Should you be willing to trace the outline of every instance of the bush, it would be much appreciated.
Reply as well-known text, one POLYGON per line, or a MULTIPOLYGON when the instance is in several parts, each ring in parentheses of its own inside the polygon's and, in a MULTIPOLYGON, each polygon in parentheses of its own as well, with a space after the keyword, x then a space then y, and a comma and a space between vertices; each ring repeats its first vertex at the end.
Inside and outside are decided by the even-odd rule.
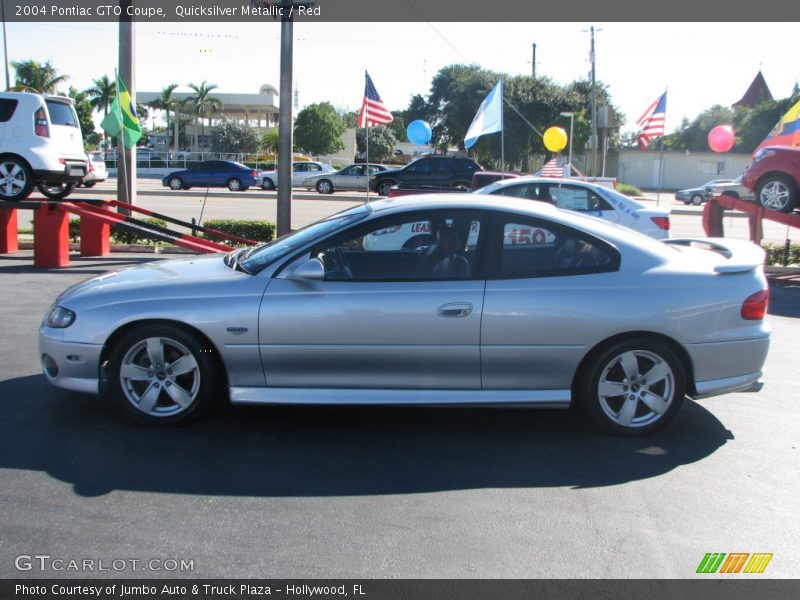
POLYGON ((784 265, 784 262, 786 257, 785 244, 775 244, 767 243, 762 246, 767 251, 766 265, 771 266, 792 266, 800 265, 800 243, 795 243, 790 244, 788 256, 788 262, 784 265))
MULTIPOLYGON (((125 230, 117 226, 112 226, 111 231, 111 236, 114 243, 130 245, 144 242, 148 243, 152 241, 151 239, 134 231, 125 230)), ((141 220, 147 223, 163 227, 167 227, 167 222, 161 219, 153 218, 147 218, 141 220)))
POLYGON ((72 243, 78 243, 80 236, 80 219, 76 218, 69 219, 69 238, 72 243))
MULTIPOLYGON (((260 242, 268 242, 275 238, 275 224, 265 221, 235 220, 221 220, 206 220, 202 225, 206 227, 248 239, 260 242)), ((205 237, 214 237, 208 235, 205 237)))
POLYGON ((616 191, 625 195, 630 196, 643 196, 642 190, 637 187, 629 184, 622 183, 618 183, 616 187, 616 191))

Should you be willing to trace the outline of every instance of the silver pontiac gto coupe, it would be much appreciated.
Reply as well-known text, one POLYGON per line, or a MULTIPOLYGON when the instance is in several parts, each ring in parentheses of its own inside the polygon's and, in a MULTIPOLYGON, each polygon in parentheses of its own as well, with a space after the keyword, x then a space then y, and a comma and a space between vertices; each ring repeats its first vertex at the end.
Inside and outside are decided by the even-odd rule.
POLYGON ((686 395, 696 398, 749 389, 761 376, 769 345, 770 327, 764 320, 769 298, 761 249, 747 242, 716 239, 658 241, 601 220, 530 201, 493 196, 436 194, 382 200, 352 208, 264 245, 216 255, 164 261, 104 274, 73 286, 61 294, 45 316, 40 329, 40 352, 45 378, 58 387, 112 397, 134 420, 167 425, 196 417, 215 402, 246 404, 515 404, 565 408, 576 402, 599 426, 613 433, 645 435, 672 420, 686 395), (406 243, 393 239, 405 231, 406 243), (379 243, 392 235, 393 244, 379 243))

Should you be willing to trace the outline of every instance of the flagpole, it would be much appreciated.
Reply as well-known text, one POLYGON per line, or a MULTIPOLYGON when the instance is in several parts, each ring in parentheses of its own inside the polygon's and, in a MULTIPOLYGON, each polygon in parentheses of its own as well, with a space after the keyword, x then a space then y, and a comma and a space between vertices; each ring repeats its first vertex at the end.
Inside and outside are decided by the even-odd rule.
POLYGON ((504 90, 503 80, 501 77, 501 86, 500 90, 501 94, 500 110, 501 124, 501 180, 505 179, 504 174, 505 169, 504 156, 504 108, 503 104, 504 90))
POLYGON ((369 178, 369 121, 365 114, 366 136, 366 155, 365 174, 367 177, 367 202, 369 202, 369 193, 370 191, 369 178))
MULTIPOLYGON (((660 141, 659 173, 659 181, 657 193, 656 205, 658 206, 660 201, 660 195, 663 184, 664 160, 663 161, 664 149, 664 133, 666 130, 666 103, 665 101, 664 112, 664 125, 662 135, 660 141)), ((668 85, 665 89, 664 96, 666 96, 668 89, 668 85)))

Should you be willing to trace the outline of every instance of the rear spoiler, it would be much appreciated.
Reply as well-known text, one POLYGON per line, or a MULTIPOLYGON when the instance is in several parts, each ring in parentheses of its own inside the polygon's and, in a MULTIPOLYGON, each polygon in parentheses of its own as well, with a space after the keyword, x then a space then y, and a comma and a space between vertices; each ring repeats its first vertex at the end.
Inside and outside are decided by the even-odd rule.
POLYGON ((748 241, 732 240, 725 238, 679 238, 663 240, 663 243, 671 245, 699 248, 714 252, 726 258, 726 262, 715 266, 714 271, 721 274, 747 272, 755 269, 764 264, 766 253, 762 248, 748 241))

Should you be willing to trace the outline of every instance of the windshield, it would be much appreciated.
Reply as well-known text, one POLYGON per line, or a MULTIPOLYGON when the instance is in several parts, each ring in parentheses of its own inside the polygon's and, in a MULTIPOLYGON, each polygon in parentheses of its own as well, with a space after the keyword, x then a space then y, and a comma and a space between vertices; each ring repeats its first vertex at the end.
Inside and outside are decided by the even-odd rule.
POLYGON ((366 203, 346 210, 265 244, 244 250, 238 258, 239 262, 246 271, 254 274, 276 261, 285 257, 292 252, 316 240, 324 237, 346 226, 361 220, 370 214, 372 210, 366 203))

